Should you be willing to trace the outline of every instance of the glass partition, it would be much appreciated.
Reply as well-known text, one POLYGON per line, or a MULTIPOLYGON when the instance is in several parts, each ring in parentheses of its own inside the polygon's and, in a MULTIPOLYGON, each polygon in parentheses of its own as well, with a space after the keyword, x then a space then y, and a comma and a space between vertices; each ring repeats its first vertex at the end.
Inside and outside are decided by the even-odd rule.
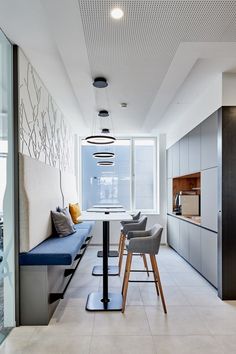
POLYGON ((12 46, 0 30, 0 342, 3 340, 9 329, 15 325, 15 275, 14 252, 14 174, 13 129, 12 91, 12 46))

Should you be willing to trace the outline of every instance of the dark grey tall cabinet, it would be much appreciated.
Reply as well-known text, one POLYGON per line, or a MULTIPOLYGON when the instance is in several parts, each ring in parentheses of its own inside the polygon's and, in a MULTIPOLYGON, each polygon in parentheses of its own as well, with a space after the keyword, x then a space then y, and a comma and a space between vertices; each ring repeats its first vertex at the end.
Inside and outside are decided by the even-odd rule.
POLYGON ((219 111, 218 147, 219 177, 218 181, 219 185, 219 196, 218 200, 219 204, 218 213, 218 228, 219 232, 218 243, 218 291, 221 298, 225 300, 236 300, 236 107, 222 107, 219 111))

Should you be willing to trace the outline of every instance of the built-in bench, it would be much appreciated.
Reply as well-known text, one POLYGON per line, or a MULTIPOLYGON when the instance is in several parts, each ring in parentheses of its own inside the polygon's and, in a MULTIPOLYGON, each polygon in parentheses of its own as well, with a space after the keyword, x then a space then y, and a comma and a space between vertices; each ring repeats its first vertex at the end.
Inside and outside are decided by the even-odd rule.
POLYGON ((94 222, 85 222, 87 223, 75 225, 77 231, 73 234, 62 238, 56 236, 50 237, 28 252, 22 252, 19 257, 20 263, 20 300, 21 316, 20 321, 22 325, 44 325, 49 323, 50 319, 58 304, 59 300, 64 298, 64 295, 81 260, 92 237, 91 232, 94 222))
POLYGON ((57 236, 51 236, 45 240, 28 252, 24 252, 20 253, 19 260, 21 266, 36 265, 71 265, 81 248, 83 249, 87 244, 88 240, 90 240, 90 235, 94 222, 83 222, 75 225, 76 231, 74 234, 64 237, 60 238, 57 236))
POLYGON ((65 172, 24 155, 20 154, 20 178, 19 183, 20 199, 20 251, 19 255, 20 275, 20 325, 45 325, 49 323, 51 317, 59 302, 63 298, 67 288, 80 262, 91 239, 91 233, 94 222, 83 222, 75 225, 76 231, 74 234, 64 237, 52 236, 52 225, 50 211, 55 210, 57 206, 66 206, 77 201, 76 180, 73 174, 65 172))

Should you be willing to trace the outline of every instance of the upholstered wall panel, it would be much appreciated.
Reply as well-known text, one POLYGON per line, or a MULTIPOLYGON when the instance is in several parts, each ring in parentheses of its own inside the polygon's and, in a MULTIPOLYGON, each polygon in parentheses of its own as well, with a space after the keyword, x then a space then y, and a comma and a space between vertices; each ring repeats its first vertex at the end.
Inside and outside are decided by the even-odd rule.
POLYGON ((50 210, 55 210, 56 206, 62 205, 62 196, 60 188, 60 170, 25 155, 20 154, 20 216, 20 252, 27 252, 51 235, 52 231, 51 222, 50 210))
POLYGON ((61 171, 60 173, 61 189, 63 199, 63 203, 64 207, 68 206, 69 203, 77 203, 78 201, 78 195, 76 187, 76 178, 74 174, 61 171))
POLYGON ((19 138, 20 142, 19 151, 24 154, 41 161, 51 166, 56 167, 68 172, 74 173, 74 134, 68 121, 63 114, 46 88, 33 67, 20 49, 19 51, 19 138))

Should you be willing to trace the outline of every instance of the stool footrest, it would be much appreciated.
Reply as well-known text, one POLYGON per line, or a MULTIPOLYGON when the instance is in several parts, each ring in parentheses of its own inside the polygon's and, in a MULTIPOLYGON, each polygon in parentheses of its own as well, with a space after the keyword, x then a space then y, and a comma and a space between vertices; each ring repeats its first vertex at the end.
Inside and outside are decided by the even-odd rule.
POLYGON ((142 272, 147 273, 147 271, 153 273, 155 273, 153 271, 148 269, 149 270, 130 270, 130 272, 137 272, 144 273, 142 272))
POLYGON ((159 282, 152 280, 154 281, 142 280, 130 280, 127 282, 136 283, 157 283, 159 282))

